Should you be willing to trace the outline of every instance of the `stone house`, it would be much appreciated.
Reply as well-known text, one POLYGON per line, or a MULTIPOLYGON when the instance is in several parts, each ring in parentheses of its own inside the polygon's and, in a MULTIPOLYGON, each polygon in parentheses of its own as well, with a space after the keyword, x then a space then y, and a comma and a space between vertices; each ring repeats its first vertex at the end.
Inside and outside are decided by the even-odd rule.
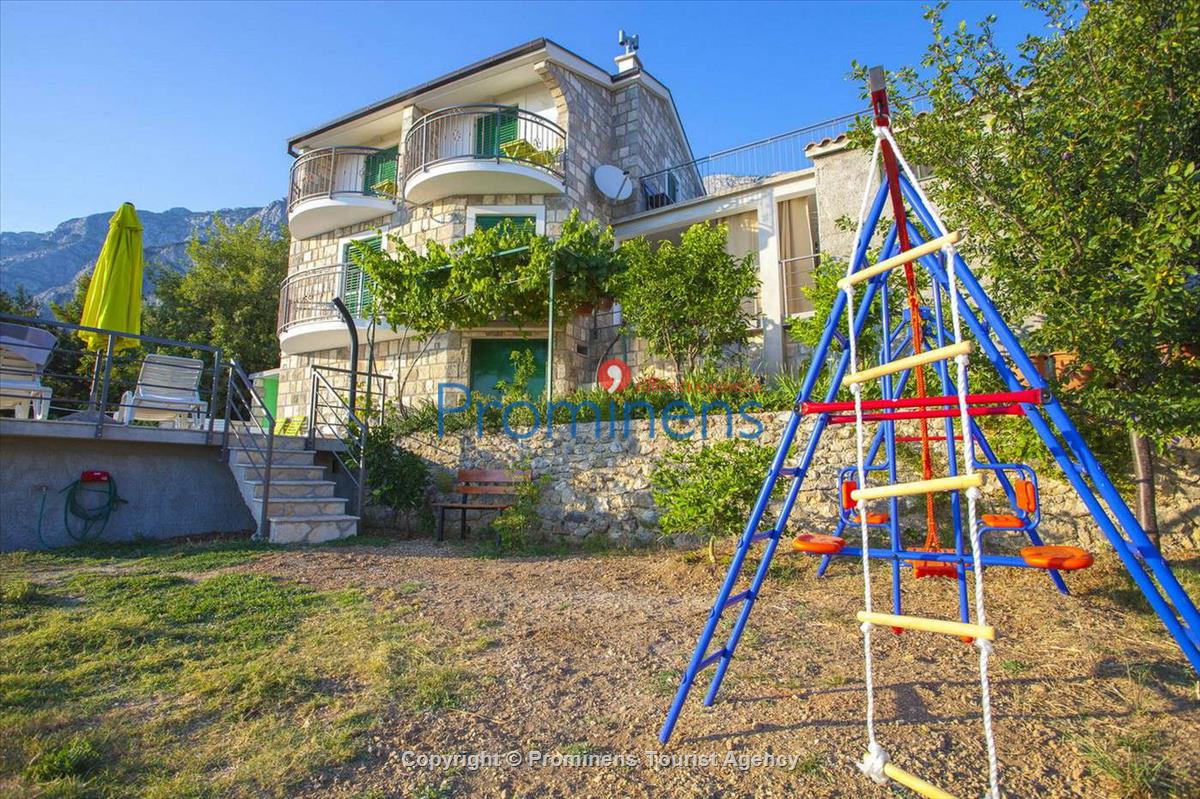
MULTIPOLYGON (((477 228, 510 219, 553 237, 572 210, 613 227, 618 237, 675 238, 695 222, 720 221, 729 224, 732 254, 756 253, 761 283, 758 297, 746 298, 754 318, 750 364, 766 373, 788 367, 797 355, 787 346, 786 323, 808 311, 799 289, 808 281, 822 242, 837 236, 832 221, 844 213, 845 186, 861 187, 860 158, 837 159, 848 117, 697 160, 669 89, 647 72, 635 50, 620 54, 611 73, 543 37, 411 88, 289 139, 292 164, 287 217, 292 236, 288 275, 281 288, 279 322, 281 365, 267 380, 277 383, 276 417, 308 416, 314 369, 328 374, 349 367, 349 332, 331 302, 340 295, 350 309, 362 340, 359 369, 365 371, 371 283, 349 257, 351 241, 386 248, 391 235, 418 249, 431 239, 448 244, 477 228), (616 167, 628 183, 602 193, 593 175, 603 164, 616 167), (827 209, 816 202, 824 193, 837 200, 827 209)), ((594 382, 597 364, 606 357, 624 357, 635 371, 648 365, 639 344, 619 334, 620 308, 577 315, 556 329, 553 347, 547 347, 546 331, 519 330, 497 323, 482 329, 447 331, 422 341, 381 324, 373 331, 374 369, 389 379, 385 392, 393 396, 403 381, 405 398, 436 397, 439 383, 453 382, 485 390, 510 374, 509 354, 514 348, 531 349, 541 364, 552 350, 555 394, 594 382)))

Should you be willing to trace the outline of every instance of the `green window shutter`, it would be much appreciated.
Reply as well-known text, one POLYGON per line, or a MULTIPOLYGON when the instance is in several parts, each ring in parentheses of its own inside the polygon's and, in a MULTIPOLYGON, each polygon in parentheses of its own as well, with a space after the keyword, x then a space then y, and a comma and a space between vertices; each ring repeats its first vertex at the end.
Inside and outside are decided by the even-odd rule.
POLYGON ((364 192, 368 194, 380 194, 385 195, 395 193, 398 170, 398 147, 392 147, 367 157, 365 167, 364 192))
POLYGON ((667 195, 670 199, 671 203, 677 202, 678 194, 678 180, 673 172, 667 172, 667 195))
POLYGON ((480 157, 494 157, 500 155, 500 145, 516 139, 518 132, 518 117, 515 107, 510 110, 500 110, 496 112, 490 112, 476 120, 475 129, 475 156, 480 157))
POLYGON ((507 216, 509 215, 480 215, 475 217, 475 230, 488 230, 500 226, 506 221, 510 221, 514 227, 528 226, 532 231, 536 225, 536 217, 531 215, 507 216))
MULTIPOLYGON (((373 296, 374 280, 355 262, 353 242, 347 242, 343 249, 343 261, 345 268, 342 297, 352 315, 358 318, 363 318, 370 313, 373 307, 373 296)), ((380 235, 357 240, 361 244, 376 252, 382 251, 383 241, 380 235)))

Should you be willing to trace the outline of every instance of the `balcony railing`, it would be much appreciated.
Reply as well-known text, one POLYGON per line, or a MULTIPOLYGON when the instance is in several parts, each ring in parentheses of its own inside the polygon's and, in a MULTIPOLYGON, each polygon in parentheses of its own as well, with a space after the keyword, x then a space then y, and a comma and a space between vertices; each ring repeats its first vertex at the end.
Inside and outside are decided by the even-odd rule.
POLYGON ((403 174, 406 182, 415 174, 441 164, 452 162, 486 161, 521 164, 539 169, 561 179, 564 172, 564 157, 566 146, 566 131, 552 121, 532 112, 510 106, 491 104, 472 104, 451 107, 432 112, 419 119, 406 135, 403 174))
MULTIPOLYGON (((809 145, 839 136, 849 130, 857 118, 871 112, 864 111, 821 122, 650 173, 640 179, 642 201, 622 213, 629 214, 719 194, 760 183, 774 176, 809 168, 814 164, 806 151, 809 145)), ((913 98, 914 110, 923 111, 930 107, 926 98, 913 98)))
POLYGON ((785 318, 808 315, 813 311, 811 300, 803 293, 803 289, 811 289, 814 285, 813 274, 819 265, 821 257, 817 254, 781 259, 780 264, 785 318))
POLYGON ((395 148, 383 150, 369 147, 348 146, 323 149, 303 154, 294 161, 291 171, 288 212, 292 213, 298 204, 314 198, 331 198, 340 195, 355 195, 395 200, 398 192, 396 176, 397 156, 395 148))
POLYGON ((333 298, 342 297, 353 315, 358 318, 365 318, 370 312, 373 300, 371 280, 353 264, 340 264, 298 272, 286 278, 281 286, 277 333, 281 335, 298 326, 320 322, 340 321, 340 315, 332 304, 333 298), (347 280, 348 274, 353 279, 347 280))

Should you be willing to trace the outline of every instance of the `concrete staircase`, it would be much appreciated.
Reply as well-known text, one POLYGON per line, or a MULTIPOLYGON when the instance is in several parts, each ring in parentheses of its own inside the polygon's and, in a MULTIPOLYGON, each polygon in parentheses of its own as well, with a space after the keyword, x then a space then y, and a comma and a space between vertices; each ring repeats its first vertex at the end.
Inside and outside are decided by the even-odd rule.
POLYGON ((260 434, 254 438, 260 448, 234 446, 238 437, 231 436, 228 464, 238 482, 242 495, 256 522, 261 525, 264 513, 270 520, 270 543, 318 543, 357 535, 359 518, 346 513, 346 499, 335 496, 335 483, 325 479, 325 468, 315 462, 315 452, 304 448, 305 438, 276 436, 271 461, 270 499, 264 509, 261 465, 265 459, 266 439, 260 434))

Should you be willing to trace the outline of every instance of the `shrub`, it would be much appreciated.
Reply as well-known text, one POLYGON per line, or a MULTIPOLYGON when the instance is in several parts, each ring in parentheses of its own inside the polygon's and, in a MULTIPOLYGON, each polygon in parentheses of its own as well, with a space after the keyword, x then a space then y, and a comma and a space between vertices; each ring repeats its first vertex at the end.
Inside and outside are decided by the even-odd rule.
POLYGON ((651 477, 653 497, 661 510, 660 528, 663 535, 684 533, 698 536, 708 542, 711 557, 713 543, 717 538, 740 534, 757 495, 774 452, 773 448, 742 440, 728 440, 700 448, 681 446, 669 451, 656 465, 651 477))

